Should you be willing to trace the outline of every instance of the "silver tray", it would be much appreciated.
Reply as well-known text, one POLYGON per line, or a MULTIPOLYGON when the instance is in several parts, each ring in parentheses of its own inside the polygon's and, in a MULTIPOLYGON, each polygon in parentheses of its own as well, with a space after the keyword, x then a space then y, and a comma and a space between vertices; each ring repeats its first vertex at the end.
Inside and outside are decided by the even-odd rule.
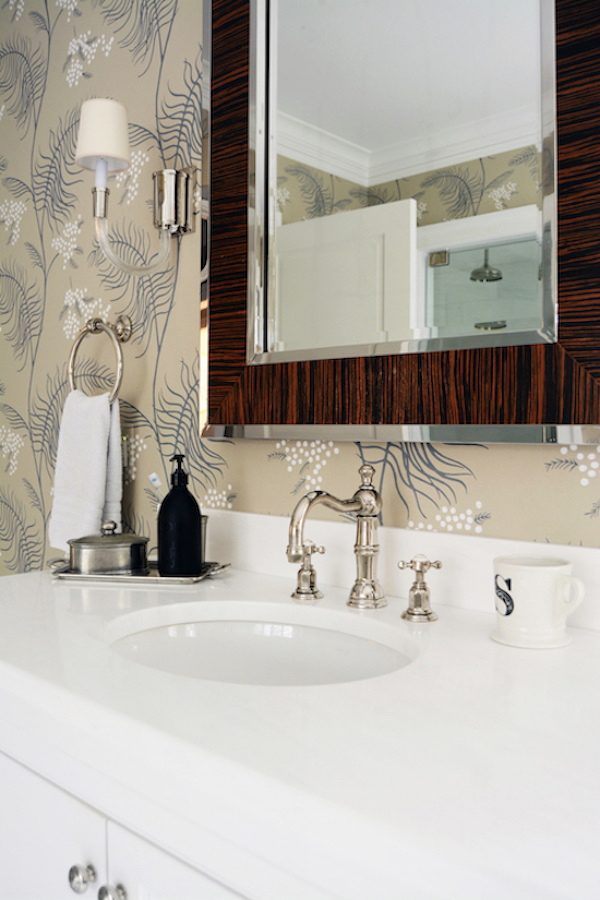
POLYGON ((146 586, 159 584, 163 587, 170 585, 183 585, 197 583, 224 570, 229 567, 229 563, 223 564, 212 562, 205 563, 205 570, 197 576, 160 576, 156 561, 148 561, 149 573, 145 575, 107 574, 82 574, 69 571, 69 562, 65 560, 63 569, 54 563, 52 574, 56 578, 62 580, 89 581, 105 583, 132 584, 142 584, 146 586))

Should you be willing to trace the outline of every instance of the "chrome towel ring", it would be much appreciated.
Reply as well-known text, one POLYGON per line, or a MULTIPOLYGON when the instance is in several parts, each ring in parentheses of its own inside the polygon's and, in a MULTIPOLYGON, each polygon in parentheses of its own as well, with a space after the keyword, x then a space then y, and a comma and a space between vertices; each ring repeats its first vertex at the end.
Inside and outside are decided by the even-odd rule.
POLYGON ((117 366, 115 380, 109 399, 111 403, 116 399, 121 385, 123 370, 123 360, 121 343, 129 340, 132 333, 132 324, 129 316, 120 316, 114 325, 106 323, 100 318, 90 319, 76 337, 71 350, 68 362, 68 378, 70 390, 75 390, 74 368, 75 358, 79 347, 84 338, 89 334, 94 334, 104 332, 110 337, 115 350, 117 366))

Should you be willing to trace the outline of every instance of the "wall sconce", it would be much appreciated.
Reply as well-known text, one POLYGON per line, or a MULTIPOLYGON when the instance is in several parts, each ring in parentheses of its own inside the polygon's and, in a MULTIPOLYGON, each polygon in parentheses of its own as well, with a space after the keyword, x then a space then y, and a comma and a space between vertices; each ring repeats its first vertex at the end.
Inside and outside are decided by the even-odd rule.
POLYGON ((160 249, 157 257, 152 264, 137 266, 131 265, 119 259, 109 244, 107 212, 109 191, 106 183, 109 173, 126 169, 132 159, 129 145, 127 111, 121 103, 111 99, 91 99, 82 102, 79 131, 75 160, 81 167, 95 171, 95 186, 92 191, 96 234, 99 245, 107 259, 115 266, 129 275, 146 275, 164 267, 168 260, 171 235, 194 231, 193 199, 195 183, 195 167, 191 166, 180 170, 166 169, 154 173, 154 223, 160 233, 160 249))

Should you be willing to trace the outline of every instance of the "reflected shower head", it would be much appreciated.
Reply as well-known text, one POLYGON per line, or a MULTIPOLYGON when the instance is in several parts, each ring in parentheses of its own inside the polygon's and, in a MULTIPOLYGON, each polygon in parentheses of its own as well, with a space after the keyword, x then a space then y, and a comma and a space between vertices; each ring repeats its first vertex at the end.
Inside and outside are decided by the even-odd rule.
POLYGON ((470 275, 470 280, 481 282, 493 282, 501 280, 503 277, 502 273, 499 269, 489 265, 489 250, 485 248, 484 255, 484 262, 483 266, 473 269, 470 275))

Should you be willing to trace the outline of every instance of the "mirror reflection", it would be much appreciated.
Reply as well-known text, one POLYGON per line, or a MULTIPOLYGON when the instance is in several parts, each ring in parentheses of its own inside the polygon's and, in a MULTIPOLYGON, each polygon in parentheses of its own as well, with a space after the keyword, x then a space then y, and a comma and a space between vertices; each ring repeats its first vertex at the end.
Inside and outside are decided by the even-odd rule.
POLYGON ((426 315, 433 334, 467 334, 470 330, 485 331, 521 331, 534 330, 540 323, 542 271, 540 245, 535 236, 516 241, 501 242, 477 249, 468 248, 456 251, 432 253, 429 257, 427 276, 426 315))
POLYGON ((270 114, 267 126, 271 138, 266 159, 269 182, 264 244, 267 248, 265 296, 258 299, 251 361, 264 362, 550 341, 555 340, 555 307, 551 280, 553 245, 552 154, 541 156, 554 123, 541 121, 541 48, 540 0, 374 0, 366 7, 362 0, 271 0, 270 114), (500 279, 488 274, 499 269, 500 279))

